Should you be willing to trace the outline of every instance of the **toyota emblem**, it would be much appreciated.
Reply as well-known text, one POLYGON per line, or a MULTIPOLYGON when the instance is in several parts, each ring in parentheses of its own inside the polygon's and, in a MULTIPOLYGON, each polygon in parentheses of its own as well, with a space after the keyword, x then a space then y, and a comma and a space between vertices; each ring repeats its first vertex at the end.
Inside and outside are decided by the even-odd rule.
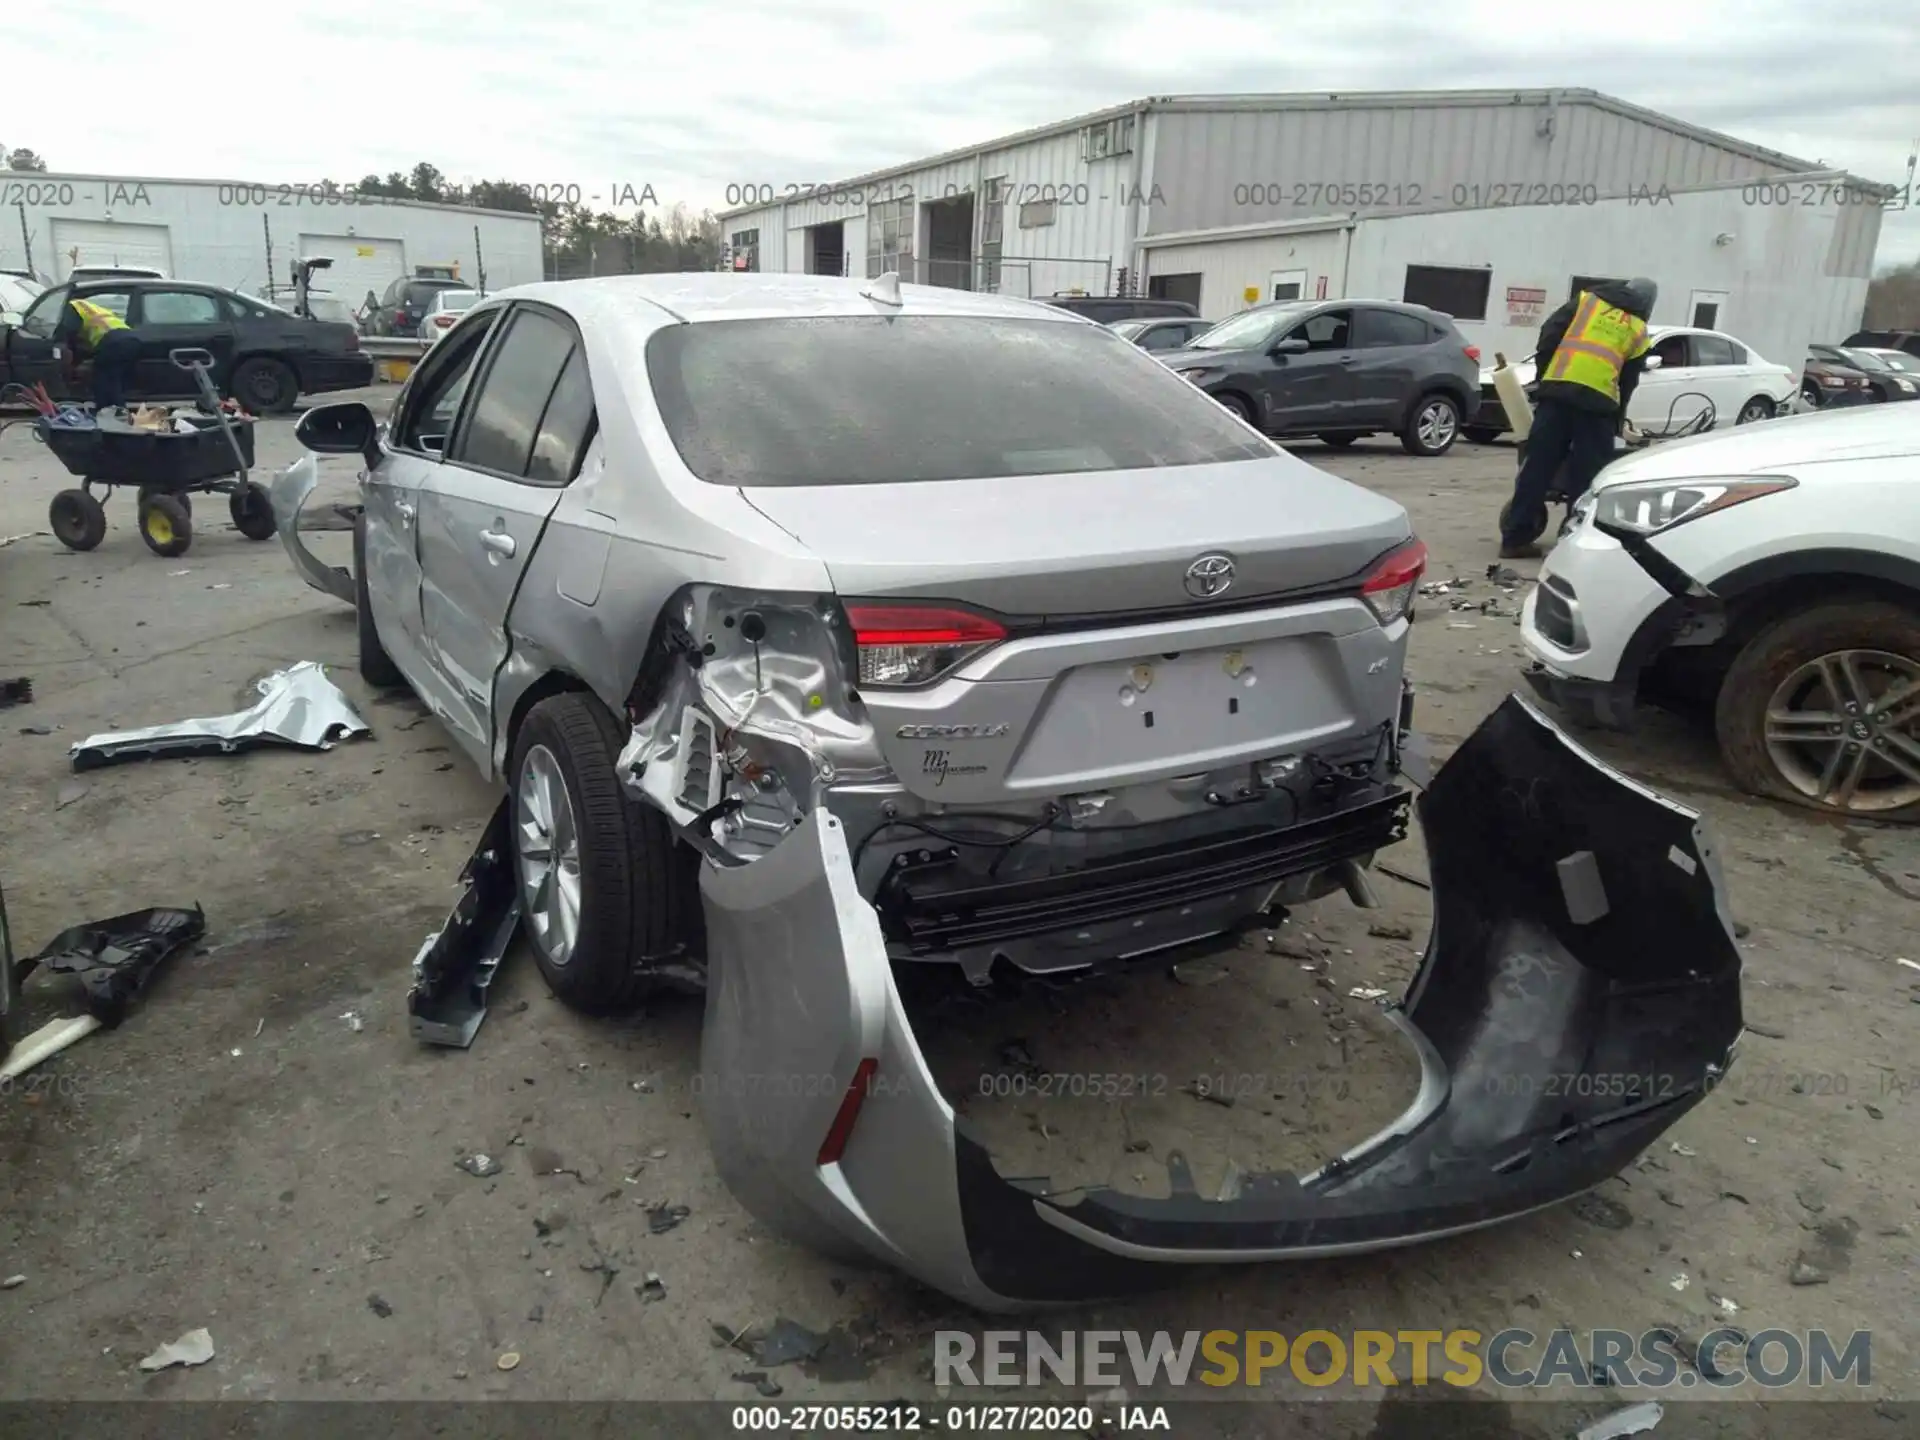
POLYGON ((1235 564, 1231 557, 1220 553, 1211 553, 1198 558, 1185 570, 1184 589, 1195 598, 1208 599, 1222 595, 1231 585, 1235 575, 1235 564))

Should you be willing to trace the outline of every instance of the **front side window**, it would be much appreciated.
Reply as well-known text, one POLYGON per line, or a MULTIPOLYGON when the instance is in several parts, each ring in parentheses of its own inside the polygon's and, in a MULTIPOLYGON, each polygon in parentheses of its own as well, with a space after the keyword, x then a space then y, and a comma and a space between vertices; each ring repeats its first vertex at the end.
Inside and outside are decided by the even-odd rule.
POLYGON ((1301 306, 1277 306, 1251 310, 1220 323, 1192 341, 1193 348, 1224 350, 1266 349, 1304 312, 1301 306))
POLYGON ((523 478, 549 401, 574 348, 573 332, 554 317, 536 310, 522 309, 513 317, 475 397, 471 415, 450 458, 463 465, 523 478))
POLYGON ((1295 327, 1285 338, 1307 340, 1309 352, 1325 352, 1345 350, 1351 347, 1351 327, 1349 311, 1330 311, 1312 316, 1295 327))
POLYGON ((401 448, 435 454, 441 453, 457 418, 484 341, 497 317, 497 313, 470 322, 461 333, 445 341, 414 379, 408 382, 410 390, 417 382, 421 388, 413 395, 403 397, 400 403, 403 417, 395 443, 401 448))
POLYGON ((1101 329, 1056 321, 937 316, 838 316, 695 323, 668 327, 654 334, 646 349, 649 374, 665 425, 684 464, 701 480, 731 486, 796 486, 910 482, 1169 467, 1270 457, 1273 453, 1202 392, 1101 329))
POLYGON ((60 287, 43 294, 23 316, 21 328, 27 333, 38 338, 49 339, 53 337, 72 292, 70 287, 60 287))

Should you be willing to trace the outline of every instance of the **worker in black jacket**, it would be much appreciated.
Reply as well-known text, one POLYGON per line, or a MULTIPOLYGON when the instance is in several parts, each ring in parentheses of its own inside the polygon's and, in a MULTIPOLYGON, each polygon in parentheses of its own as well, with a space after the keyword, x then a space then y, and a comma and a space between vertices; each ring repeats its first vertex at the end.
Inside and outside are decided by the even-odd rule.
POLYGON ((1650 346, 1648 322, 1659 291, 1654 281, 1643 277, 1621 283, 1609 282, 1581 291, 1545 319, 1534 361, 1538 383, 1532 424, 1501 537, 1500 558, 1536 558, 1543 552, 1533 539, 1544 530, 1547 497, 1563 464, 1568 471, 1564 491, 1571 498, 1582 494, 1611 456, 1627 406, 1641 376, 1650 346))

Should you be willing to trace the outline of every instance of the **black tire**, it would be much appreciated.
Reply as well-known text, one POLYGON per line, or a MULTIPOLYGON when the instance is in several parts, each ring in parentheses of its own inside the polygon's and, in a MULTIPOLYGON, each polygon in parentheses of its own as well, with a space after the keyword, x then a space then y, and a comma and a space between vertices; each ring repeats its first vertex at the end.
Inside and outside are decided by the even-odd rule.
MULTIPOLYGON (((524 923, 540 970, 555 994, 572 1008, 592 1015, 628 1012, 658 986, 646 961, 698 940, 690 923, 698 912, 696 872, 662 815, 628 797, 615 771, 626 730, 594 697, 566 692, 541 701, 528 712, 515 737, 508 777, 516 838, 524 821, 522 780, 536 750, 551 757, 564 781, 577 837, 580 892, 577 932, 570 954, 558 965, 550 959, 530 917, 524 923)), ((523 862, 516 840, 515 879, 521 884, 523 862)))
POLYGON ((1401 433, 1402 446, 1409 454, 1425 458, 1438 457, 1450 450, 1460 434, 1461 408, 1453 397, 1440 392, 1431 392, 1418 398, 1409 411, 1406 423, 1401 433))
POLYGON ((1322 434, 1317 436, 1321 443, 1330 448, 1343 450, 1351 447, 1359 437, 1351 434, 1322 434))
POLYGON ((1489 445, 1495 443, 1504 432, 1500 430, 1478 426, 1466 426, 1460 431, 1465 439, 1477 444, 1489 445))
POLYGON ((149 493, 139 506, 138 525, 142 540, 153 553, 164 558, 172 558, 186 553, 192 544, 193 530, 190 512, 175 496, 163 493, 149 493))
POLYGON ((69 489, 57 493, 49 505, 49 526, 57 539, 68 549, 78 552, 90 551, 98 546, 105 536, 107 525, 104 509, 100 501, 84 490, 69 489))
POLYGON ((138 503, 142 506, 151 495, 170 494, 191 516, 192 508, 190 496, 183 492, 173 492, 151 487, 141 487, 138 492, 138 503))
POLYGON ((1819 386, 1813 385, 1803 385, 1800 394, 1803 401, 1808 407, 1815 409, 1823 408, 1823 394, 1819 386))
POLYGON ((1758 422, 1773 418, 1776 413, 1776 407, 1770 398, 1763 395, 1755 395, 1745 402, 1736 414, 1735 426, 1758 422))
POLYGON ((1251 403, 1237 393, 1227 392, 1214 397, 1221 405, 1247 424, 1259 428, 1251 403))
POLYGON ((285 362, 270 356, 255 356, 241 361, 235 368, 230 379, 230 393, 253 413, 271 415, 287 414, 292 411, 299 394, 298 377, 285 362))
POLYGON ((355 590, 359 673, 364 681, 375 688, 388 689, 406 685, 406 678, 381 645, 373 619, 366 577, 364 516, 356 519, 353 530, 353 570, 355 590))
POLYGON ((276 533, 276 521, 270 497, 265 488, 253 482, 244 482, 229 495, 230 516, 236 528, 250 541, 263 541, 273 538, 276 533))
MULTIPOLYGON (((1849 602, 1838 602, 1795 613, 1766 625, 1746 643, 1728 669, 1714 704, 1715 730, 1727 769, 1741 789, 1829 814, 1920 822, 1920 799, 1896 804, 1890 795, 1883 809, 1871 805, 1834 805, 1802 790, 1783 773, 1766 744, 1765 719, 1776 692, 1800 668, 1836 651, 1866 650, 1902 657, 1920 667, 1920 611, 1883 601, 1864 598, 1849 602)), ((1864 719, 1863 744, 1876 738, 1871 716, 1849 717, 1844 723, 1850 730, 1856 718, 1864 719)), ((1868 781, 1888 776, 1888 766, 1875 763, 1868 781)), ((1819 751, 1806 751, 1809 770, 1819 751)), ((1911 720, 1903 727, 1905 735, 1915 734, 1911 720)), ((1852 740, 1843 730, 1840 744, 1852 740)))

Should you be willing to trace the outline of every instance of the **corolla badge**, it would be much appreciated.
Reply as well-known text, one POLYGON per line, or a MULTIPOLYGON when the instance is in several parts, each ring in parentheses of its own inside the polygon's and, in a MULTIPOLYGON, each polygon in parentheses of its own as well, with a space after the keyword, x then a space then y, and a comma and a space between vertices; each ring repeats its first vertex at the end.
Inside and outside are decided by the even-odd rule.
POLYGON ((1184 589, 1195 598, 1208 599, 1221 595, 1232 585, 1235 575, 1235 563, 1230 556, 1220 553, 1209 553, 1198 558, 1187 568, 1184 578, 1184 589))

